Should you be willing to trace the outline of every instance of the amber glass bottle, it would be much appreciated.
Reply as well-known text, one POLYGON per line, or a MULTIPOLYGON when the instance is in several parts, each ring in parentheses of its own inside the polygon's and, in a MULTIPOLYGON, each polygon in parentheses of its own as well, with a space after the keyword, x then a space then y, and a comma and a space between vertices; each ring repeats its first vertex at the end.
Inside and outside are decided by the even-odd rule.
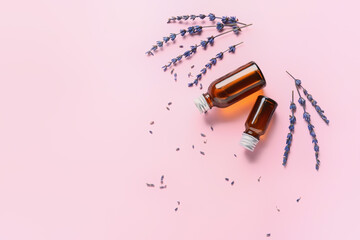
POLYGON ((207 93, 203 94, 198 98, 193 101, 202 114, 215 106, 217 107, 224 108, 229 106, 233 104, 255 92, 266 86, 266 82, 263 75, 261 71, 255 62, 250 62, 245 65, 240 67, 218 79, 211 83, 209 86, 207 93))
POLYGON ((240 144, 250 151, 253 151, 256 145, 259 141, 260 136, 264 134, 273 115, 277 107, 277 103, 273 100, 267 97, 260 95, 257 99, 249 115, 245 124, 245 130, 242 137, 240 144))

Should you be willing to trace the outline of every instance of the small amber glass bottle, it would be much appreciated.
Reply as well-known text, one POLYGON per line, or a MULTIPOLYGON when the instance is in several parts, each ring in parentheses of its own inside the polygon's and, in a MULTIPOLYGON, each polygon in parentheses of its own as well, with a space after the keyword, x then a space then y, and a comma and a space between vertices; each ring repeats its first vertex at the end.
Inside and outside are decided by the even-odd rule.
POLYGON ((211 83, 209 86, 207 93, 203 94, 198 98, 193 101, 197 107, 202 113, 206 112, 214 106, 218 107, 223 108, 227 107, 233 104, 266 86, 266 82, 262 73, 260 69, 255 62, 250 62, 245 65, 240 67, 229 73, 211 83))
POLYGON ((259 137, 264 134, 273 115, 275 111, 278 104, 273 100, 267 97, 260 95, 257 99, 249 115, 245 124, 246 128, 242 136, 240 144, 250 151, 253 151, 256 145, 259 141, 259 137))

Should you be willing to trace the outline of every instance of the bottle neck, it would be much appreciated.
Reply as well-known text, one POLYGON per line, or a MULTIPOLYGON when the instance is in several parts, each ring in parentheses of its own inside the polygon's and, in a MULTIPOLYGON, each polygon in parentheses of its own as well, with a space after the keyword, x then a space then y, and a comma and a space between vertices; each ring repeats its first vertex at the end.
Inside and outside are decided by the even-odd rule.
POLYGON ((259 140, 260 136, 261 135, 249 129, 247 129, 243 132, 254 137, 259 140))
POLYGON ((210 109, 214 106, 213 103, 212 98, 209 93, 204 93, 203 95, 206 101, 210 108, 210 109))

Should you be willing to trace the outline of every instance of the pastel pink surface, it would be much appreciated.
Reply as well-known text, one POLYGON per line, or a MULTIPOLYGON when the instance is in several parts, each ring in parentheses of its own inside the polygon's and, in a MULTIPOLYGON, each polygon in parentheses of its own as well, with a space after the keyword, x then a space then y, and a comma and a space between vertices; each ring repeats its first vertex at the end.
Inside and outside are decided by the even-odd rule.
POLYGON ((225 2, 191 1, 172 2, 139 0, 127 2, 115 1, 5 1, 0 4, 0 203, 0 240, 91 239, 265 239, 268 232, 272 239, 356 239, 358 235, 360 154, 357 137, 359 133, 358 88, 359 39, 357 1, 229 1, 225 2), (228 109, 213 109, 206 115, 200 115, 192 100, 205 91, 211 81, 252 60, 260 66, 267 80, 263 94, 276 100, 279 105, 269 129, 253 153, 247 152, 239 144, 247 116, 258 93, 228 109), (150 58, 143 54, 156 40, 189 24, 166 24, 167 16, 210 12, 220 15, 235 15, 242 21, 253 24, 238 36, 226 35, 216 40, 214 46, 205 51, 201 50, 189 60, 185 60, 175 68, 178 80, 160 68, 168 60, 216 31, 207 30, 200 36, 180 38, 150 58), (285 69, 298 77, 318 101, 330 120, 329 127, 320 119, 313 108, 309 108, 319 141, 321 165, 320 172, 316 172, 313 146, 299 108, 296 115, 298 120, 287 168, 281 165, 288 127, 289 103, 294 84, 286 74, 285 69), (230 45, 244 40, 233 55, 227 54, 202 80, 205 89, 187 88, 188 71, 195 75, 210 58, 230 45), (166 189, 159 189, 161 175, 165 176, 166 189), (232 186, 224 180, 226 176, 236 183, 232 186), (145 183, 155 183, 155 188, 147 188, 145 183), (171 100, 170 112, 165 108, 171 100))

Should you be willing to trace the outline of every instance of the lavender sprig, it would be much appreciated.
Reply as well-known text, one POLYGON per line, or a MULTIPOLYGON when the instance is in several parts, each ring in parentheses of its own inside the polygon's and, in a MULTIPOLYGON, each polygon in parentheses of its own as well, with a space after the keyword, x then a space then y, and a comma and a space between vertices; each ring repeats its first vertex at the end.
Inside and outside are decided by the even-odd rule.
POLYGON ((178 35, 185 36, 187 32, 190 36, 191 35, 197 34, 202 32, 204 28, 209 28, 216 27, 216 29, 220 32, 225 28, 223 27, 229 26, 233 28, 233 30, 236 26, 236 24, 224 24, 220 22, 219 21, 216 25, 206 26, 194 25, 196 26, 191 26, 186 29, 182 29, 177 33, 171 33, 167 36, 163 37, 163 40, 159 41, 155 42, 157 43, 153 45, 151 49, 145 52, 145 54, 150 55, 154 55, 154 52, 158 49, 163 47, 165 43, 169 42, 171 39, 171 41, 175 41, 175 40, 178 35))
POLYGON ((214 15, 216 14, 210 13, 206 16, 205 14, 194 15, 194 14, 191 15, 173 16, 169 18, 168 19, 167 23, 175 22, 176 21, 185 20, 185 21, 190 19, 193 20, 198 19, 196 18, 205 19, 207 16, 210 21, 214 21, 216 19, 221 19, 221 20, 224 24, 229 23, 235 23, 243 25, 248 25, 246 24, 238 21, 238 19, 234 16, 228 16, 218 17, 214 15))
MULTIPOLYGON (((225 34, 232 32, 236 33, 236 31, 240 31, 242 29, 240 28, 248 27, 246 26, 241 27, 237 26, 238 27, 234 28, 231 30, 223 32, 215 36, 208 37, 207 40, 203 40, 199 43, 201 44, 196 44, 195 46, 191 46, 191 49, 186 51, 182 54, 176 57, 171 59, 168 63, 163 66, 162 67, 165 72, 170 66, 174 65, 178 62, 184 57, 185 58, 187 58, 196 53, 198 47, 203 47, 205 50, 208 45, 213 45, 215 38, 219 37, 225 34)), ((214 66, 216 64, 215 62, 214 66)))
POLYGON ((302 86, 301 81, 302 80, 296 79, 290 74, 290 73, 286 71, 295 81, 296 87, 298 88, 302 88, 303 90, 303 92, 306 97, 310 102, 315 109, 323 120, 324 120, 326 124, 329 124, 329 120, 327 118, 324 114, 324 110, 321 109, 319 105, 317 105, 317 101, 313 99, 312 95, 308 93, 308 91, 302 86))
POLYGON ((210 59, 209 63, 205 64, 204 68, 201 69, 199 74, 197 74, 195 79, 193 82, 189 83, 188 82, 188 87, 192 87, 193 85, 197 85, 199 80, 201 80, 202 76, 206 74, 207 70, 212 68, 212 66, 216 65, 217 61, 223 59, 223 57, 224 53, 228 52, 231 53, 235 53, 235 50, 237 46, 243 43, 244 42, 240 42, 240 43, 230 46, 226 50, 221 52, 217 54, 214 58, 210 59))
POLYGON ((292 113, 293 114, 289 116, 290 124, 289 129, 290 131, 287 136, 286 143, 285 151, 283 157, 283 161, 282 165, 285 167, 287 163, 288 157, 293 137, 294 127, 295 121, 296 123, 296 118, 294 115, 294 114, 296 110, 296 106, 294 102, 294 91, 292 91, 292 100, 290 105, 290 109, 292 113))
POLYGON ((307 112, 306 111, 304 98, 302 98, 299 90, 298 87, 301 83, 301 81, 299 80, 294 78, 290 73, 286 71, 290 76, 294 79, 296 88, 297 91, 299 96, 299 100, 298 101, 303 108, 304 111, 303 116, 304 120, 307 122, 308 126, 309 134, 311 135, 312 139, 312 143, 314 144, 314 148, 315 154, 316 164, 315 166, 316 170, 319 170, 320 163, 319 156, 319 148, 318 141, 316 137, 316 134, 314 130, 314 126, 311 123, 311 117, 309 113, 307 112))

